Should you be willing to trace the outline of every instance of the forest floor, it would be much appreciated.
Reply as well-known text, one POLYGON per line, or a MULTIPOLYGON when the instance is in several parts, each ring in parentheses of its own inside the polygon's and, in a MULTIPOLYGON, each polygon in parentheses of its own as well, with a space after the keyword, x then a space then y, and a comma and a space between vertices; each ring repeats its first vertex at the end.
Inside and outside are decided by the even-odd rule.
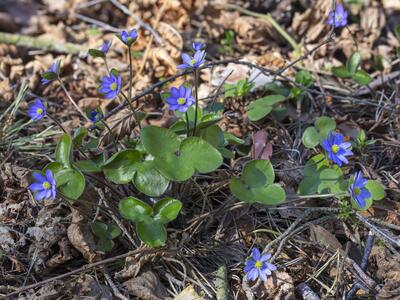
MULTIPOLYGON (((0 299, 290 299, 342 299, 353 289, 353 299, 400 299, 400 59, 396 51, 400 44, 394 30, 400 22, 400 2, 396 0, 348 0, 343 2, 349 12, 349 26, 333 30, 325 23, 335 1, 329 0, 233 1, 179 0, 5 0, 0 5, 0 299), (223 116, 219 126, 244 141, 233 159, 226 160, 218 176, 195 176, 184 184, 173 184, 171 189, 183 202, 183 213, 168 226, 168 242, 163 248, 150 249, 140 244, 132 225, 117 214, 118 199, 111 197, 109 188, 89 178, 89 187, 80 201, 71 203, 60 200, 36 203, 28 189, 33 170, 41 169, 51 160, 62 132, 50 119, 30 123, 27 113, 28 103, 39 96, 46 100, 49 113, 70 132, 81 126, 91 126, 80 116, 58 83, 41 84, 41 75, 58 58, 62 63, 62 78, 68 91, 82 110, 100 108, 109 115, 107 121, 116 139, 122 143, 137 130, 129 109, 122 106, 122 99, 104 100, 98 91, 99 79, 108 72, 101 59, 87 56, 88 48, 99 48, 106 39, 114 42, 108 56, 108 64, 120 71, 124 82, 128 82, 127 53, 115 34, 126 28, 138 28, 139 38, 133 47, 134 80, 133 95, 142 95, 136 103, 148 116, 142 125, 169 126, 176 120, 159 94, 190 79, 190 75, 176 76, 182 53, 191 48, 192 40, 206 44, 208 66, 200 72, 199 96, 202 107, 212 103, 220 105, 223 116), (241 203, 230 194, 227 175, 238 174, 245 160, 260 158, 269 159, 274 167, 277 181, 290 196, 297 191, 305 162, 320 150, 304 148, 301 134, 320 116, 328 116, 336 121, 337 129, 349 139, 356 139, 362 129, 371 143, 354 152, 354 158, 343 170, 347 174, 360 169, 366 177, 382 182, 387 196, 369 208, 350 217, 340 215, 335 197, 291 199, 275 207, 241 203), (249 103, 269 93, 262 87, 273 82, 291 88, 299 70, 307 70, 314 80, 300 99, 290 99, 279 107, 284 109, 283 118, 272 114, 256 122, 248 120, 246 108, 249 103), (269 244, 278 269, 265 283, 244 281, 243 265, 253 246, 264 247, 269 244), (113 251, 105 253, 95 250, 90 223, 97 219, 116 222, 124 233, 116 239, 113 251), (357 49, 361 55, 361 66, 374 80, 366 87, 349 80, 332 76, 331 67, 343 65, 357 49), (241 91, 239 86, 248 78, 258 89, 241 91), (292 38, 292 44, 271 22, 271 17, 292 38), (236 94, 226 92, 226 84, 238 87, 236 94), (308 288, 315 293, 304 295, 308 288)), ((91 135, 102 135, 104 142, 97 151, 110 151, 104 145, 111 141, 109 133, 92 130, 91 135)), ((124 194, 136 194, 133 186, 113 186, 124 194)))

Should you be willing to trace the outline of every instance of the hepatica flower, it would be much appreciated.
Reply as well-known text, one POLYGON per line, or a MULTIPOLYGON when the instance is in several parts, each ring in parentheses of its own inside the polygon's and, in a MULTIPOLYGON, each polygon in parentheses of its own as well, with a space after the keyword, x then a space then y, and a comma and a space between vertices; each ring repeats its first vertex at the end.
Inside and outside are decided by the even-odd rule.
POLYGON ((56 195, 56 182, 54 178, 53 174, 51 170, 47 170, 45 176, 40 173, 34 173, 33 176, 36 181, 29 186, 29 188, 34 194, 34 196, 35 200, 40 201, 44 199, 55 199, 56 195))
POLYGON ((333 10, 329 12, 329 16, 328 19, 327 24, 335 27, 336 28, 343 27, 347 25, 347 20, 348 14, 346 10, 344 9, 343 5, 339 4, 336 8, 336 10, 333 10))
POLYGON ((102 114, 96 111, 90 111, 88 115, 89 119, 94 123, 95 123, 102 119, 103 118, 102 114))
POLYGON ((271 258, 271 254, 267 253, 268 254, 261 255, 260 251, 256 248, 253 248, 251 257, 246 261, 244 269, 246 273, 247 279, 253 281, 259 278, 264 281, 266 281, 267 277, 273 273, 271 272, 277 269, 275 265, 267 262, 271 258))
POLYGON ((193 57, 184 52, 182 55, 182 59, 184 63, 177 66, 178 69, 185 69, 189 68, 191 69, 195 69, 201 66, 205 61, 206 51, 204 50, 197 50, 194 55, 193 57))
POLYGON ((107 54, 111 46, 112 42, 110 41, 105 41, 102 46, 101 49, 101 50, 105 56, 107 54))
POLYGON ((192 45, 192 47, 194 51, 198 51, 201 50, 205 48, 205 44, 204 44, 200 42, 193 42, 192 45))
POLYGON ((323 139, 322 144, 323 148, 328 152, 328 158, 338 165, 338 166, 342 166, 343 163, 347 164, 348 162, 346 156, 352 155, 351 147, 351 143, 347 142, 344 142, 344 137, 342 134, 338 133, 335 134, 334 131, 331 131, 328 136, 328 139, 323 139))
POLYGON ((136 30, 134 29, 130 31, 122 31, 119 37, 121 41, 127 45, 127 46, 131 46, 132 43, 135 42, 138 37, 138 34, 136 30))
POLYGON ((45 85, 49 83, 58 77, 59 73, 60 61, 55 61, 48 70, 44 73, 43 72, 41 82, 44 86, 45 85))
POLYGON ((117 76, 113 74, 110 74, 110 76, 106 76, 102 77, 101 81, 100 90, 99 88, 100 93, 104 94, 105 98, 109 99, 113 99, 119 94, 121 87, 122 83, 122 79, 120 75, 117 76))
POLYGON ((34 101, 29 107, 28 111, 28 115, 35 121, 37 121, 43 118, 46 114, 46 109, 44 105, 39 98, 38 98, 34 100, 34 101))
POLYGON ((371 194, 365 186, 366 186, 367 180, 363 178, 361 172, 356 172, 354 176, 354 180, 353 182, 349 188, 349 192, 351 196, 360 208, 362 208, 366 206, 366 199, 370 198, 371 194))
POLYGON ((170 109, 173 110, 178 110, 181 112, 186 112, 190 106, 194 104, 195 103, 195 99, 192 95, 191 87, 187 87, 187 88, 183 85, 182 84, 179 88, 173 87, 171 88, 170 93, 171 91, 171 96, 165 100, 170 105, 170 109))

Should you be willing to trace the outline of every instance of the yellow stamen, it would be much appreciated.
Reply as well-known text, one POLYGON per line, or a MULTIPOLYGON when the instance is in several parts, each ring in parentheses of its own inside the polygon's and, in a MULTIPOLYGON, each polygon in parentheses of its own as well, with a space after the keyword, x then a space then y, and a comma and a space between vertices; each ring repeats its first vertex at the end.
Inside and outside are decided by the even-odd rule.
POLYGON ((40 115, 41 114, 43 113, 43 109, 42 108, 38 108, 36 111, 36 113, 40 115))
POLYGON ((116 83, 112 83, 110 86, 110 89, 114 91, 117 89, 117 84, 116 83))
POLYGON ((261 268, 263 266, 263 262, 259 261, 256 261, 255 266, 257 268, 261 268))
POLYGON ((193 58, 190 62, 190 65, 194 65, 196 62, 195 58, 194 60, 193 58))
POLYGON ((357 187, 355 187, 354 190, 354 194, 357 196, 361 194, 361 190, 357 187))
POLYGON ((334 153, 337 153, 340 149, 340 147, 338 145, 334 144, 331 149, 332 149, 333 154, 334 153))
POLYGON ((47 190, 51 188, 51 184, 47 181, 46 180, 43 184, 44 189, 45 189, 47 190))
POLYGON ((185 98, 181 97, 179 98, 178 98, 177 102, 180 106, 181 105, 185 104, 186 100, 185 98))

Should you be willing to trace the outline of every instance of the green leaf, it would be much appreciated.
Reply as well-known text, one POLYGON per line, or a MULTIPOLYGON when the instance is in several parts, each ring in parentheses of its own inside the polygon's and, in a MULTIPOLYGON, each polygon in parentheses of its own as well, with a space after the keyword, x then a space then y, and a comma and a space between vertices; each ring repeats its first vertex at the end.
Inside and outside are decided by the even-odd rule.
POLYGON ((382 185, 382 184, 375 180, 368 180, 366 184, 366 187, 371 194, 371 199, 374 200, 382 200, 385 196, 385 191, 383 186, 382 185))
POLYGON ((59 189, 62 194, 68 198, 73 200, 77 200, 81 196, 84 191, 85 187, 85 179, 83 175, 80 171, 71 168, 67 168, 60 171, 55 174, 55 178, 58 187, 58 183, 60 183, 59 189))
POLYGON ((89 49, 88 52, 90 56, 95 57, 103 58, 104 57, 104 53, 100 50, 96 49, 89 49))
POLYGON ((165 243, 167 239, 167 233, 165 228, 163 225, 155 223, 155 222, 147 224, 146 223, 138 222, 140 223, 136 223, 136 230, 139 237, 145 244, 153 248, 163 246, 165 243))
POLYGON ((316 147, 319 143, 321 139, 321 137, 316 128, 312 126, 313 127, 308 127, 304 132, 302 138, 303 145, 307 148, 312 148, 316 147))
POLYGON ((255 202, 254 198, 255 198, 251 188, 240 180, 236 178, 232 178, 229 184, 230 190, 235 197, 244 202, 250 203, 255 202))
POLYGON ((108 160, 103 164, 102 168, 106 177, 111 181, 118 184, 125 184, 131 181, 138 167, 138 164, 141 160, 141 153, 136 150, 129 149, 116 153, 108 160))
POLYGON ((151 197, 157 197, 163 194, 168 187, 170 181, 162 175, 156 168, 153 161, 145 161, 138 164, 137 170, 135 174, 133 179, 133 183, 138 190, 151 197))
POLYGON ((353 74, 352 79, 357 83, 361 85, 368 85, 371 81, 372 83, 372 78, 368 73, 363 70, 358 70, 357 72, 353 74))
POLYGON ((58 79, 56 78, 58 77, 57 73, 53 72, 44 72, 46 73, 42 73, 41 76, 43 78, 51 81, 52 80, 58 79))
POLYGON ((271 95, 259 99, 249 104, 246 109, 248 114, 248 118, 252 121, 256 121, 261 119, 263 118, 271 112, 273 108, 273 105, 283 101, 287 98, 282 95, 271 95))
POLYGON ((196 170, 201 173, 207 173, 211 172, 215 170, 222 164, 223 160, 221 155, 218 150, 213 147, 208 143, 202 139, 197 137, 191 137, 186 139, 182 142, 180 151, 181 153, 181 158, 186 165, 190 165, 196 170))
POLYGON ((88 133, 88 129, 85 127, 79 127, 78 129, 74 131, 73 142, 73 143, 75 146, 76 147, 80 147, 82 144, 84 139, 87 135, 88 133))
POLYGON ((223 132, 224 136, 224 139, 230 143, 230 144, 235 145, 243 145, 245 143, 244 140, 241 139, 237 137, 231 133, 227 132, 223 132))
POLYGON ((162 157, 156 157, 154 160, 154 164, 156 167, 167 179, 177 181, 184 181, 190 178, 194 174, 194 170, 191 164, 184 161, 181 157, 174 154, 169 154, 162 157))
POLYGON ((336 123, 332 118, 324 116, 320 116, 322 117, 318 117, 315 122, 315 126, 319 131, 322 136, 322 137, 326 138, 328 136, 329 132, 335 129, 336 127, 336 123))
POLYGON ((331 72, 332 70, 333 75, 334 75, 340 78, 350 78, 352 77, 352 73, 348 70, 347 69, 347 68, 343 66, 338 66, 340 67, 332 67, 331 72))
POLYGON ((152 219, 153 209, 149 205, 138 199, 133 197, 126 197, 119 202, 119 210, 121 215, 125 218, 134 222, 138 222, 151 223, 152 219))
POLYGON ((395 28, 395 33, 398 40, 400 41, 400 25, 397 25, 395 28))
POLYGON ((55 154, 56 158, 56 161, 62 164, 66 167, 70 167, 71 166, 70 161, 72 150, 72 139, 70 135, 66 134, 64 134, 61 139, 57 145, 55 154))
POLYGON ((96 245, 97 249, 102 252, 110 252, 113 248, 115 244, 112 240, 103 239, 99 239, 98 243, 96 245))
POLYGON ((109 224, 111 225, 108 225, 108 239, 114 239, 120 235, 122 234, 121 229, 117 226, 113 224, 109 224))
POLYGON ((174 220, 175 220, 180 211, 182 207, 182 203, 178 200, 168 197, 165 198, 160 200, 154 205, 153 210, 154 208, 154 213, 153 220, 157 223, 161 224, 165 224, 174 220))
POLYGON ((305 70, 301 70, 296 73, 295 81, 300 84, 306 87, 308 87, 313 83, 313 79, 311 74, 309 71, 305 70))
POLYGON ((354 74, 357 70, 361 62, 361 56, 359 52, 354 52, 350 57, 347 62, 346 65, 347 70, 352 74, 354 74))
POLYGON ((281 203, 285 201, 286 197, 286 193, 282 187, 276 184, 272 184, 264 188, 260 189, 260 188, 253 189, 253 193, 255 194, 255 201, 262 204, 271 205, 276 205, 281 203))
POLYGON ((245 184, 249 185, 251 188, 255 187, 259 187, 272 184, 274 182, 275 178, 274 170, 270 161, 259 159, 247 162, 244 166, 243 170, 242 179, 245 184))
POLYGON ((93 232, 98 238, 107 239, 108 239, 108 228, 107 224, 97 221, 96 221, 91 224, 92 233, 93 232))
POLYGON ((317 154, 309 159, 306 164, 304 168, 304 175, 307 176, 311 176, 315 174, 316 174, 316 172, 321 170, 325 168, 325 167, 329 167, 329 162, 326 158, 324 154, 317 154))
POLYGON ((141 139, 144 147, 148 153, 156 157, 158 157, 175 152, 179 149, 180 143, 179 139, 175 133, 170 130, 166 128, 159 127, 153 126, 147 126, 142 129, 141 134, 141 139))
POLYGON ((102 169, 99 164, 91 160, 82 160, 74 163, 73 164, 74 168, 78 169, 83 172, 86 173, 91 173, 102 172, 102 169))
POLYGON ((225 142, 224 134, 220 127, 216 125, 214 125, 207 128, 201 130, 200 136, 210 144, 216 148, 221 147, 223 147, 225 142))
POLYGON ((319 174, 319 182, 317 192, 320 193, 328 193, 331 191, 331 187, 335 186, 338 182, 340 178, 340 174, 338 169, 330 169, 329 168, 322 170, 319 174))

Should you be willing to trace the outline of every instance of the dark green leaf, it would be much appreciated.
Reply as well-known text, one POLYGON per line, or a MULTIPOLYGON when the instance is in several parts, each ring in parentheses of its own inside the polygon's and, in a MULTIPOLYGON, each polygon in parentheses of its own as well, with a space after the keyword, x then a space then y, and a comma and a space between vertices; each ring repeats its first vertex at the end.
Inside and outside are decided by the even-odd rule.
POLYGON ((363 70, 358 70, 354 75, 353 73, 352 79, 357 83, 361 85, 368 85, 372 80, 371 76, 366 72, 363 70))
POLYGON ((129 149, 116 153, 108 160, 103 164, 102 168, 106 177, 111 181, 118 184, 124 184, 130 182, 133 178, 134 174, 138 167, 138 162, 140 162, 142 156, 140 152, 136 150, 129 149))
POLYGON ((119 210, 121 215, 125 218, 134 222, 140 222, 151 223, 152 219, 153 209, 149 205, 138 199, 133 197, 126 197, 119 202, 119 210))
POLYGON ((345 67, 343 66, 339 66, 341 67, 332 67, 331 72, 332 70, 333 75, 334 75, 340 78, 350 78, 352 77, 352 73, 345 67))
POLYGON ((153 197, 157 197, 163 194, 168 187, 170 181, 162 175, 156 168, 153 161, 145 161, 138 164, 137 172, 135 173, 133 181, 134 184, 137 189, 147 195, 153 197))
POLYGON ((303 145, 307 148, 312 148, 316 147, 319 143, 321 139, 321 137, 315 127, 311 126, 312 127, 308 127, 304 132, 302 138, 303 145))
POLYGON ((61 139, 57 145, 55 154, 56 158, 56 161, 62 164, 66 167, 71 167, 70 160, 72 152, 72 139, 70 135, 66 134, 64 134, 61 139))
POLYGON ((179 213, 182 207, 182 203, 178 200, 168 197, 158 201, 153 207, 154 211, 154 216, 153 218, 155 222, 161 224, 165 224, 174 220, 175 220, 179 213))
POLYGON ((359 66, 361 62, 361 56, 359 52, 354 52, 350 57, 347 62, 346 65, 347 70, 352 74, 353 74, 357 71, 359 66))
POLYGON ((104 58, 104 54, 101 50, 95 49, 89 49, 88 51, 89 55, 93 57, 104 58))
POLYGON ((145 244, 151 247, 159 247, 164 245, 166 241, 167 237, 167 233, 165 228, 163 225, 155 223, 155 222, 147 224, 146 223, 138 222, 140 223, 136 223, 136 230, 139 237, 145 244))

